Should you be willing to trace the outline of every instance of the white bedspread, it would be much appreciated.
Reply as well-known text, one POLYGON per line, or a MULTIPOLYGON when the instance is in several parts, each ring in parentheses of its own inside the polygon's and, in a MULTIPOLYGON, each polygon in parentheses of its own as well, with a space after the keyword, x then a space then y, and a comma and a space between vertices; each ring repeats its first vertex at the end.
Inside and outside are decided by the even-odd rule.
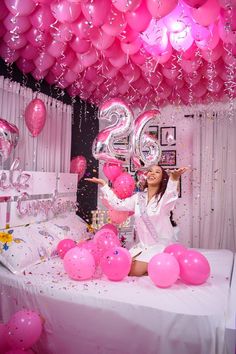
MULTIPOLYGON (((139 278, 133 277, 128 277, 121 282, 110 282, 104 278, 81 282, 70 280, 64 271, 62 261, 55 259, 35 266, 23 276, 11 274, 6 268, 0 267, 0 297, 1 301, 0 314, 5 322, 15 312, 23 307, 38 311, 45 320, 45 330, 36 348, 40 354, 157 354, 215 354, 230 353, 230 345, 225 340, 225 330, 228 326, 234 332, 231 341, 235 339, 235 305, 236 299, 232 294, 229 302, 229 291, 231 275, 233 264, 233 253, 226 250, 200 250, 210 262, 212 272, 208 282, 200 286, 191 286, 178 282, 169 289, 160 289, 153 284, 148 276, 139 278)), ((233 279, 234 292, 236 279, 233 279)))

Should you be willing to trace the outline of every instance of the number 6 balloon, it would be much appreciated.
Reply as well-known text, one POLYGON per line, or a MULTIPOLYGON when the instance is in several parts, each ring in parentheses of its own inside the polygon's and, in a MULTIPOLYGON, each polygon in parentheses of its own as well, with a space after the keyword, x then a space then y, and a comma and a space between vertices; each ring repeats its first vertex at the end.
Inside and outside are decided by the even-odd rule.
POLYGON ((104 129, 98 134, 93 143, 92 151, 94 158, 108 162, 115 162, 120 164, 122 162, 126 162, 129 157, 130 157, 131 151, 130 147, 119 148, 114 146, 115 142, 123 138, 127 138, 131 132, 132 128, 132 124, 133 114, 126 104, 122 100, 115 98, 117 99, 112 99, 106 102, 100 107, 99 116, 100 120, 111 120, 115 119, 114 123, 104 129))
POLYGON ((154 119, 160 115, 159 111, 155 110, 151 110, 145 112, 138 116, 134 122, 134 126, 133 131, 131 136, 132 158, 135 168, 139 169, 142 168, 147 168, 160 160, 161 156, 161 148, 159 143, 157 139, 146 133, 144 133, 150 121, 154 119))

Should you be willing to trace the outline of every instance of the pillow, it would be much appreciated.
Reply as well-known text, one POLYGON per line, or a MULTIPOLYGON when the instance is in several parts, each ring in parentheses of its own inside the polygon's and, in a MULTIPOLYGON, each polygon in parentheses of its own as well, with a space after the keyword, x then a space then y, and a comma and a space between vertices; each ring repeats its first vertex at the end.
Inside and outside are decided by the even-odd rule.
POLYGON ((52 233, 53 234, 55 234, 62 239, 65 238, 69 238, 78 241, 82 239, 90 238, 91 235, 89 234, 87 229, 87 225, 83 219, 82 219, 74 213, 69 213, 69 214, 57 217, 52 219, 53 220, 48 221, 48 231, 52 233))
POLYGON ((59 242, 60 241, 65 238, 71 238, 78 241, 83 237, 86 237, 86 225, 76 214, 70 214, 63 218, 56 218, 49 221, 11 228, 9 229, 0 230, 0 262, 12 272, 17 274, 23 271, 28 267, 46 260, 57 255, 56 249, 59 242))

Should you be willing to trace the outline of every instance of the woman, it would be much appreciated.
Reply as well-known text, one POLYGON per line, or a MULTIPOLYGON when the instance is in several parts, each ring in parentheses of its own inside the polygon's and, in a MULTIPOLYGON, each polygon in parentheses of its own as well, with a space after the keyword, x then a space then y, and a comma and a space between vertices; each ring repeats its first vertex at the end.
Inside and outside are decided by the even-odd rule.
POLYGON ((173 209, 178 198, 178 185, 180 176, 188 169, 185 167, 169 171, 169 176, 163 168, 158 165, 154 165, 148 169, 144 192, 137 193, 128 198, 120 200, 104 180, 95 177, 85 179, 91 182, 96 183, 102 186, 101 191, 113 209, 125 211, 134 211, 135 227, 136 234, 140 242, 129 250, 133 259, 130 275, 141 276, 146 273, 149 260, 156 254, 160 252, 169 244, 175 242, 173 227, 170 220, 170 211, 173 209))

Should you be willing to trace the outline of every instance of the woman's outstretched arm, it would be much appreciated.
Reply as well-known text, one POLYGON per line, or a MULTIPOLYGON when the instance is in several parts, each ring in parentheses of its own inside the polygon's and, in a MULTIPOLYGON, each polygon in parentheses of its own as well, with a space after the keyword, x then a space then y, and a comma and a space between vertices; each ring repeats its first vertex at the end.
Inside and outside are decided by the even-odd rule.
POLYGON ((102 186, 101 189, 102 192, 104 197, 108 202, 111 207, 116 210, 125 211, 134 211, 135 209, 136 198, 137 198, 136 194, 135 194, 130 197, 123 199, 118 198, 116 194, 114 192, 108 185, 105 180, 94 177, 92 178, 86 178, 84 179, 90 182, 95 183, 102 186))

